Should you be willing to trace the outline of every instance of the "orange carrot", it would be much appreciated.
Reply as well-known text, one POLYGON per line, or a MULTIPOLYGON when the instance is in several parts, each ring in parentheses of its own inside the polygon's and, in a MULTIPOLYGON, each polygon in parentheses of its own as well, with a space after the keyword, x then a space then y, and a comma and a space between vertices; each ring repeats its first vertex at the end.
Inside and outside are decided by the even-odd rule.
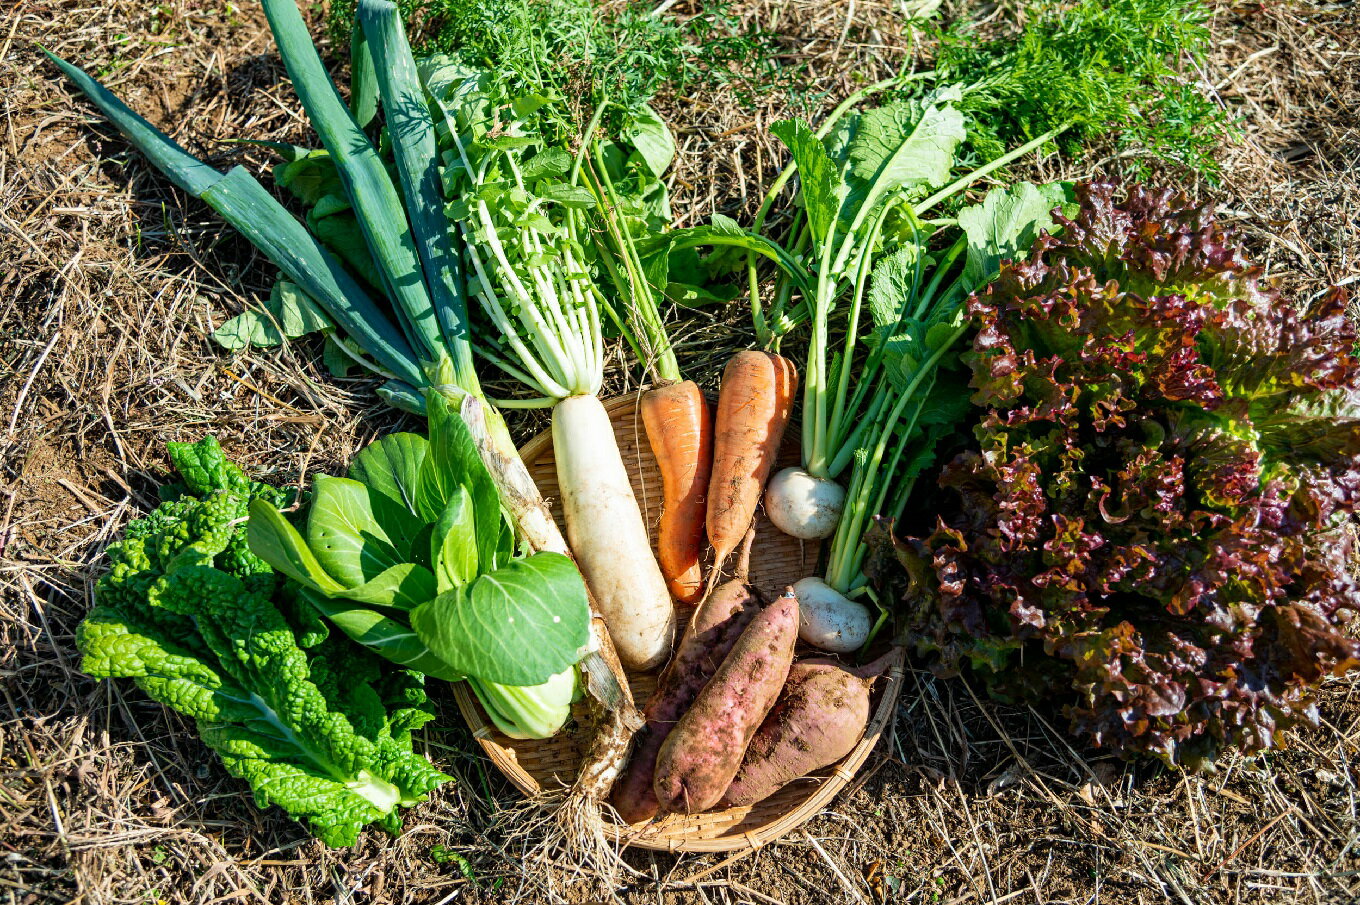
POLYGON ((709 487, 706 527, 715 555, 709 581, 711 585, 748 529, 775 460, 789 419, 798 381, 797 370, 790 360, 769 352, 747 350, 734 355, 725 368, 719 397, 714 435, 714 459, 709 487))
POLYGON ((661 472, 664 498, 658 536, 658 561, 672 596, 681 603, 693 604, 702 596, 704 583, 701 561, 707 493, 712 462, 712 424, 708 406, 701 389, 692 381, 688 380, 656 388, 643 395, 641 409, 647 436, 661 472))

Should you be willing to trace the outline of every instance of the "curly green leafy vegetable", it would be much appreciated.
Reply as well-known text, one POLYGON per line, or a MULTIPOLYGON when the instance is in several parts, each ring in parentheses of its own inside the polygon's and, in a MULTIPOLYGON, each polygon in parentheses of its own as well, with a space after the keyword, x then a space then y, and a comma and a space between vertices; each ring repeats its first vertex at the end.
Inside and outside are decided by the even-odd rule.
POLYGON ((97 582, 97 604, 76 633, 84 671, 98 678, 131 678, 154 699, 195 720, 202 740, 219 753, 230 773, 249 782, 258 806, 279 805, 330 846, 351 845, 365 825, 376 822, 394 834, 400 830, 399 808, 415 804, 449 778, 412 750, 411 731, 431 718, 419 674, 393 668, 340 636, 332 637, 302 606, 292 619, 272 601, 282 584, 269 566, 250 551, 245 539, 247 511, 252 499, 285 505, 286 493, 246 479, 210 436, 197 444, 170 444, 170 455, 183 478, 182 494, 129 526, 124 540, 109 547, 110 571, 97 582))

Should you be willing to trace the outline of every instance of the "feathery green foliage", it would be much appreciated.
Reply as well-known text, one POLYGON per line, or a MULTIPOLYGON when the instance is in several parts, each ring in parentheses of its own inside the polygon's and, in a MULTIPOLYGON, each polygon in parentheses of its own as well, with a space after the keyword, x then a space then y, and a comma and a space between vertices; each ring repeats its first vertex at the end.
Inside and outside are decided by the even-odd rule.
MULTIPOLYGON (((467 66, 494 72, 510 95, 544 91, 567 99, 577 131, 590 117, 594 107, 607 100, 612 110, 603 123, 607 132, 622 130, 660 90, 683 94, 701 85, 737 83, 740 102, 752 94, 789 87, 798 75, 793 67, 777 62, 774 36, 743 25, 726 0, 705 4, 704 14, 683 20, 654 12, 655 3, 633 2, 606 7, 590 0, 403 0, 398 5, 414 36, 418 54, 448 53, 467 66)), ((331 6, 328 22, 334 41, 348 41, 356 0, 341 0, 331 6)))
MULTIPOLYGON (((1212 151, 1234 131, 1226 112, 1197 86, 1195 68, 1209 49, 1208 13, 1201 0, 1083 0, 1074 4, 1029 0, 1015 10, 1020 30, 982 40, 975 22, 959 19, 940 31, 935 69, 943 81, 967 85, 961 107, 969 119, 969 148, 976 161, 988 161, 1011 147, 1056 128, 1066 128, 1057 141, 1066 153, 1075 154, 1095 141, 1110 138, 1122 149, 1137 150, 1212 177, 1218 170, 1212 151)), ((1130 166, 1135 171, 1145 168, 1135 160, 1130 166)))

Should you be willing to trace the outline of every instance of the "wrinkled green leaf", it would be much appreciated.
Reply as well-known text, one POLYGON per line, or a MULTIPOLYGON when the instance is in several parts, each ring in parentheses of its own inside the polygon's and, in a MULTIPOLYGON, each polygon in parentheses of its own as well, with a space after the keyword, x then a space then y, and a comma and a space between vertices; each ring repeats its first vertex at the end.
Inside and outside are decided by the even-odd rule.
POLYGON ((545 200, 559 204, 569 208, 582 209, 591 209, 597 201, 591 191, 583 186, 561 183, 541 183, 537 190, 538 195, 545 200))
POLYGON ((563 177, 569 172, 573 163, 573 157, 563 148, 547 148, 534 155, 524 165, 521 171, 521 176, 526 184, 530 184, 542 178, 563 177))
POLYGON ((869 198, 880 198, 901 189, 914 197, 947 181, 954 164, 954 151, 965 136, 963 115, 951 105, 959 97, 956 89, 928 99, 925 103, 895 102, 867 111, 860 116, 857 130, 847 152, 853 174, 870 186, 869 198))
POLYGON ((1055 225, 1050 212, 1065 201, 1065 190, 1059 183, 1036 186, 1026 181, 1015 185, 990 191, 981 203, 964 208, 958 215, 958 220, 969 241, 964 276, 964 286, 970 291, 992 279, 997 273, 1003 260, 1015 258, 1028 251, 1041 231, 1052 231, 1055 225))
POLYGON ((625 134, 644 161, 652 174, 657 177, 661 177, 672 162, 676 149, 674 138, 668 126, 650 106, 645 106, 634 118, 631 126, 625 134))
POLYGON ((836 220, 839 206, 836 195, 838 179, 832 163, 821 141, 803 121, 795 119, 776 123, 769 129, 789 148, 797 169, 800 182, 800 197, 815 241, 820 244, 826 240, 829 230, 836 220))
POLYGON ((216 468, 208 460, 218 447, 208 440, 178 448, 177 459, 191 461, 195 475, 185 475, 188 492, 128 525, 126 535, 107 549, 111 567, 96 584, 96 605, 76 631, 82 669, 94 677, 131 678, 145 694, 192 719, 204 745, 219 754, 228 773, 248 783, 260 808, 278 805, 330 846, 352 845, 364 825, 375 822, 392 831, 401 825, 397 809, 414 803, 447 778, 411 750, 410 730, 432 717, 418 678, 381 663, 301 613, 290 594, 281 594, 277 575, 244 548, 248 499, 267 504, 283 497, 277 490, 249 481, 224 459, 216 468))
POLYGON ((275 282, 269 299, 260 310, 250 310, 229 320, 214 332, 213 338, 227 350, 236 350, 252 346, 264 348, 278 346, 288 339, 300 337, 314 332, 335 330, 335 326, 323 310, 293 283, 280 279, 275 282))
POLYGON ((917 244, 905 245, 877 262, 872 273, 868 295, 868 300, 871 316, 876 327, 892 329, 915 309, 920 280, 922 250, 917 244))

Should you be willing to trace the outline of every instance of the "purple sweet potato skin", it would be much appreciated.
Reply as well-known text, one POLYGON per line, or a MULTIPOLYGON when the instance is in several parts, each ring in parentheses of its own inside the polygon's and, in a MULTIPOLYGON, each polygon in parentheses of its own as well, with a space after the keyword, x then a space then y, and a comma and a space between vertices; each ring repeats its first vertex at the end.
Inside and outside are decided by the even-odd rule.
POLYGON ((658 754, 653 788, 662 811, 692 814, 704 811, 716 804, 735 776, 751 738, 772 706, 788 676, 797 635, 798 611, 796 598, 785 595, 758 612, 727 657, 664 742, 658 754))
POLYGON ((672 659, 659 678, 657 686, 644 707, 645 725, 636 735, 629 764, 613 787, 610 800, 624 821, 638 823, 655 817, 660 806, 652 787, 658 754, 666 738, 729 653, 760 608, 759 593, 739 577, 720 586, 696 608, 672 659))
POLYGON ((864 733, 870 714, 870 686, 887 661, 886 657, 859 670, 852 670, 833 660, 818 658, 793 664, 783 691, 753 737, 738 771, 719 803, 720 807, 753 806, 793 781, 840 760, 853 749, 864 733))

